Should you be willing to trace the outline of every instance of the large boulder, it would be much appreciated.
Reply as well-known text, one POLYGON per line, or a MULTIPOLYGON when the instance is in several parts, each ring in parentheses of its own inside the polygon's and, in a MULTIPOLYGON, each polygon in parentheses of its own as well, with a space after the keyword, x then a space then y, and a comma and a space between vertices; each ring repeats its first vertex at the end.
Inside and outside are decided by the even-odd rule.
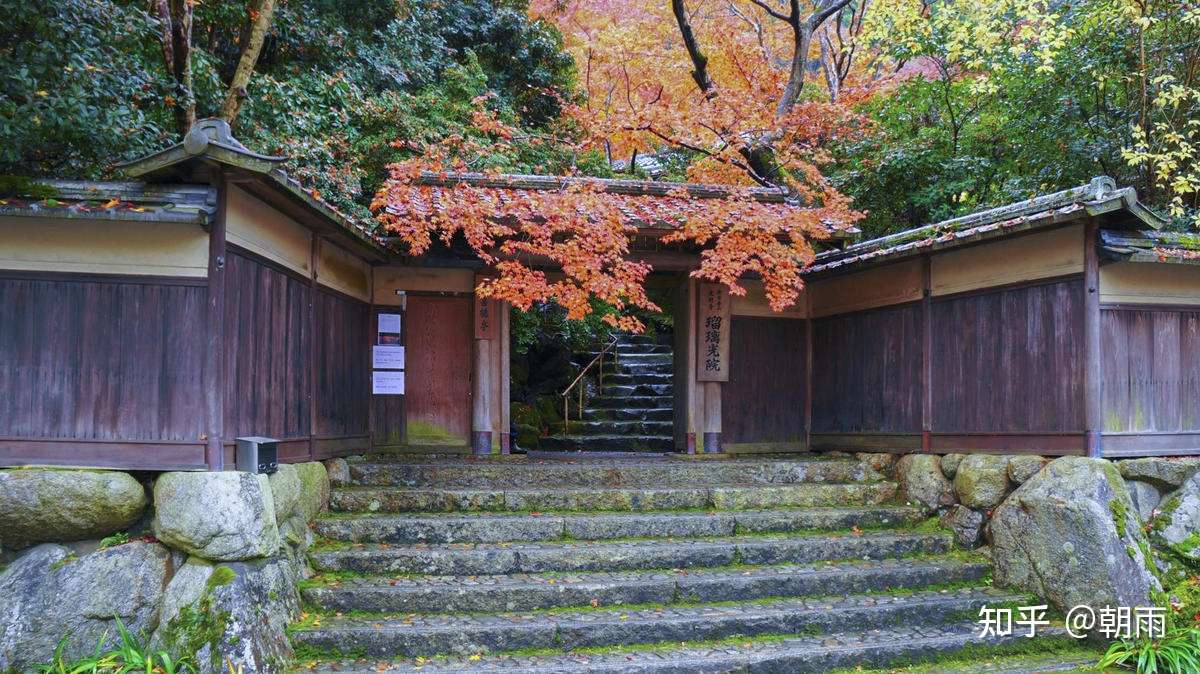
POLYGON ((895 469, 901 492, 901 498, 908 502, 922 506, 928 513, 955 504, 953 487, 941 472, 938 456, 927 454, 908 454, 898 459, 895 469))
POLYGON ((63 542, 101 538, 129 527, 140 519, 147 502, 145 490, 140 483, 127 473, 113 471, 16 469, 0 471, 0 538, 6 547, 17 548, 40 542, 63 542))
POLYGON ((328 508, 331 486, 329 474, 324 464, 320 462, 308 462, 295 465, 301 486, 300 508, 307 522, 313 521, 320 513, 328 508))
POLYGON ((1044 467, 1049 461, 1041 456, 1033 455, 1018 455, 1010 457, 1007 466, 1007 474, 1009 479, 1014 485, 1018 485, 1022 484, 1032 477, 1044 467))
POLYGON ((268 557, 276 553, 281 545, 271 485, 266 475, 230 471, 226 472, 165 473, 159 477, 154 486, 155 519, 153 524, 155 535, 166 544, 192 555, 215 561, 235 561, 268 557))
POLYGON ((281 464, 273 474, 268 477, 271 490, 276 521, 280 525, 299 510, 302 493, 302 486, 297 468, 290 464, 281 464))
POLYGON ((26 671, 36 664, 50 661, 59 642, 65 638, 63 654, 69 660, 93 653, 98 644, 106 650, 118 645, 117 617, 138 639, 148 635, 157 626, 164 588, 174 568, 172 553, 165 547, 155 543, 137 541, 105 549, 77 558, 65 547, 49 543, 34 547, 19 558, 0 575, 0 671, 26 671))
POLYGON ((1052 462, 1015 491, 994 511, 990 526, 997 585, 1024 589, 1049 600, 1057 608, 1065 612, 1076 606, 1150 606, 1150 592, 1161 590, 1159 582, 1151 570, 1148 541, 1131 512, 1133 505, 1117 468, 1109 461, 1080 457, 1062 457, 1052 462))
POLYGON ((939 519, 942 526, 949 528, 953 532, 956 544, 964 548, 973 549, 979 547, 983 541, 983 531, 986 518, 983 513, 966 507, 960 504, 955 504, 939 519))
POLYGON ((300 602, 296 584, 299 579, 295 568, 286 557, 217 565, 194 556, 185 563, 166 588, 159 626, 152 641, 154 647, 195 659, 200 674, 214 674, 227 671, 226 657, 235 671, 256 672, 282 671, 292 654, 285 628, 299 616, 300 602))
POLYGON ((1151 483, 1163 491, 1169 491, 1179 488, 1187 480, 1200 470, 1200 460, 1191 458, 1178 458, 1149 457, 1125 460, 1117 463, 1119 469, 1123 477, 1130 480, 1137 480, 1151 483))
POLYGON ((955 478, 958 468, 962 461, 968 455, 957 453, 950 453, 942 456, 940 460, 940 466, 945 477, 951 480, 955 478))
POLYGON ((1151 521, 1151 530, 1155 543, 1172 551, 1182 560, 1195 564, 1200 563, 1200 474, 1196 474, 1185 481, 1179 489, 1164 498, 1159 508, 1159 515, 1151 521))
POLYGON ((1000 504, 1011 488, 1007 472, 1009 457, 983 454, 973 454, 965 458, 958 467, 954 480, 954 489, 960 502, 970 508, 988 510, 1000 504))
POLYGON ((1135 510, 1138 514, 1140 521, 1144 523, 1152 520, 1163 499, 1163 494, 1153 483, 1136 480, 1126 480, 1126 486, 1130 494, 1135 510))

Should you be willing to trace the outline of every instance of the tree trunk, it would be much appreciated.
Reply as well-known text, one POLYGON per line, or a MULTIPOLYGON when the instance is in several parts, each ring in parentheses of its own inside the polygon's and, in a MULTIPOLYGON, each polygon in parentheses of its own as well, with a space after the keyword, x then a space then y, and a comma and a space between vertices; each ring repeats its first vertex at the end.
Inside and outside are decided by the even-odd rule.
POLYGON ((190 60, 192 25, 192 3, 188 0, 155 0, 155 6, 161 26, 160 40, 166 69, 174 83, 171 107, 175 118, 177 130, 181 136, 186 134, 195 122, 195 101, 192 72, 190 60))
POLYGON ((246 88, 253 73, 267 33, 270 27, 275 4, 275 0, 259 0, 257 8, 251 10, 251 27, 249 38, 243 46, 240 58, 219 114, 219 117, 233 126, 247 93, 246 88))

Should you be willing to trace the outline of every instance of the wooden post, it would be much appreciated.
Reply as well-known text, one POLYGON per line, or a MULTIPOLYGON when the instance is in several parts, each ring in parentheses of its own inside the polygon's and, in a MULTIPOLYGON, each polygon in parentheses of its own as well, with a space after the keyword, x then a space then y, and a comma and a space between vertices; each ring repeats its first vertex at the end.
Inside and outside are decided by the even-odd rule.
POLYGON ((704 433, 703 440, 705 453, 718 453, 722 451, 721 384, 728 381, 730 368, 729 355, 731 304, 727 290, 722 284, 704 283, 698 286, 696 371, 698 381, 704 382, 704 433))
POLYGON ((925 255, 922 259, 922 291, 921 314, 922 364, 920 376, 922 403, 921 451, 927 453, 932 450, 932 417, 933 410, 932 397, 932 285, 931 256, 925 255))
POLYGON ((223 169, 218 169, 216 182, 218 203, 209 238, 207 309, 207 328, 203 377, 205 409, 205 463, 210 471, 224 470, 223 423, 224 375, 223 345, 225 313, 225 280, 226 232, 229 184, 223 169))
POLYGON ((320 248, 320 239, 313 231, 310 235, 310 275, 308 293, 307 322, 308 326, 308 361, 309 369, 307 385, 310 427, 309 432, 309 459, 313 460, 315 456, 315 440, 317 432, 317 369, 318 365, 317 350, 318 341, 315 311, 316 289, 320 248))
POLYGON ((482 339, 475 339, 475 372, 473 414, 473 452, 478 455, 487 455, 491 453, 492 434, 491 421, 491 375, 490 340, 482 339))
POLYGON ((684 401, 675 404, 679 412, 675 415, 677 420, 683 422, 685 451, 691 456, 697 452, 697 433, 700 429, 699 423, 703 416, 701 387, 697 385, 696 376, 697 361, 696 356, 697 341, 696 332, 697 292, 697 280, 685 276, 683 293, 684 319, 675 329, 683 331, 676 339, 677 351, 675 358, 677 362, 682 362, 684 366, 675 368, 684 374, 684 401))
POLYGON ((511 340, 510 331, 510 306, 506 303, 498 303, 500 315, 499 357, 500 389, 500 447, 502 454, 511 454, 511 446, 510 371, 510 344, 511 340))
POLYGON ((374 446, 376 422, 375 405, 373 390, 373 357, 372 350, 377 338, 375 327, 375 268, 372 264, 369 270, 368 283, 368 305, 366 315, 366 333, 367 337, 366 350, 366 356, 362 365, 367 371, 365 398, 367 409, 367 450, 373 450, 374 446))
POLYGON ((1084 274, 1083 285, 1084 301, 1083 305, 1084 377, 1084 422, 1086 438, 1085 446, 1087 457, 1102 457, 1102 386, 1101 341, 1098 242, 1099 223, 1093 219, 1086 224, 1084 239, 1084 274))
POLYGON ((493 436, 494 380, 496 375, 493 371, 493 344, 498 341, 499 329, 495 314, 497 302, 476 297, 474 306, 475 374, 473 385, 472 445, 474 453, 478 455, 487 455, 491 453, 493 436))
POLYGON ((704 382, 704 427, 703 444, 705 453, 720 453, 722 449, 721 387, 721 382, 704 382))
POLYGON ((805 446, 806 451, 812 451, 811 439, 812 435, 813 403, 813 361, 813 338, 814 340, 812 309, 812 284, 807 284, 803 292, 804 297, 805 317, 805 394, 804 414, 805 446))

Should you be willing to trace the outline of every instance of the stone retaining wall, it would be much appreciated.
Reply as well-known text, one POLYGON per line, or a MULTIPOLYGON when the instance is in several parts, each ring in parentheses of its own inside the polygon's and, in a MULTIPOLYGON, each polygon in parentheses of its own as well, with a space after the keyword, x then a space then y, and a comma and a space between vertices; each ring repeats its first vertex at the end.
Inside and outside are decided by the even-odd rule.
POLYGON ((195 658, 201 672, 226 671, 226 659, 247 673, 279 670, 291 654, 284 628, 299 615, 298 581, 309 574, 306 551, 311 544, 310 522, 329 504, 329 476, 323 463, 284 465, 272 476, 235 472, 177 472, 140 477, 117 471, 46 469, 0 470, 0 565, 6 564, 0 574, 0 671, 22 671, 51 659, 60 639, 66 638, 65 656, 72 658, 90 654, 102 639, 108 648, 117 642, 116 618, 157 649, 195 658))

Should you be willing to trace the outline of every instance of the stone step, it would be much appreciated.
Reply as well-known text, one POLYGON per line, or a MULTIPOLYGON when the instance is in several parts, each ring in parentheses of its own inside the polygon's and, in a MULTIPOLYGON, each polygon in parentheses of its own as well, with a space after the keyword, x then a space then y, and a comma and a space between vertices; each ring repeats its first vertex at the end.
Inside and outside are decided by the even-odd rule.
POLYGON ((502 488, 623 486, 628 487, 685 486, 731 484, 757 484, 772 485, 817 482, 853 482, 877 479, 881 476, 864 463, 852 460, 797 459, 793 460, 731 460, 713 461, 670 459, 635 459, 628 460, 542 461, 514 459, 492 462, 465 460, 457 462, 385 461, 366 460, 350 463, 350 475, 353 484, 379 486, 438 487, 483 487, 502 488))
POLYGON ((585 409, 594 408, 607 409, 614 408, 642 410, 659 409, 674 409, 674 398, 669 395, 662 395, 616 396, 603 395, 590 398, 586 401, 585 409))
POLYGON ((326 539, 359 543, 407 544, 412 543, 487 543, 553 541, 566 538, 591 541, 627 538, 677 538, 731 536, 738 534, 788 533, 913 525, 923 520, 922 511, 911 507, 837 507, 761 510, 660 513, 611 513, 557 514, 533 516, 526 514, 430 514, 372 515, 320 518, 314 524, 315 532, 326 539))
MULTIPOLYGON (((429 660, 382 663, 373 661, 317 663, 312 670, 320 674, 375 674, 379 672, 438 674, 652 674, 814 674, 853 668, 890 668, 895 664, 951 656, 964 648, 1001 647, 1028 648, 1029 640, 1022 636, 978 638, 978 624, 969 620, 961 620, 938 627, 924 625, 912 627, 897 625, 884 630, 842 631, 814 636, 796 636, 789 638, 729 640, 633 650, 621 649, 598 653, 524 654, 485 656, 475 654, 429 660)), ((1038 638, 1044 643, 1063 644, 1062 630, 1046 630, 1046 635, 1038 638)))
POLYGON ((653 336, 641 334, 632 334, 622 333, 617 336, 617 346, 632 345, 651 345, 669 343, 670 337, 666 335, 660 336, 653 336))
POLYGON ((963 589, 943 592, 927 591, 904 595, 865 595, 674 607, 623 611, 619 610, 530 614, 513 613, 479 616, 438 615, 398 617, 322 617, 320 626, 293 630, 293 643, 336 651, 352 644, 363 656, 379 658, 431 656, 448 653, 487 653, 525 649, 573 649, 770 635, 857 630, 883 630, 899 625, 908 628, 958 621, 978 613, 981 606, 1022 600, 1019 596, 988 589, 963 589))
POLYGON ((623 421, 605 420, 603 421, 572 421, 569 425, 572 435, 593 436, 605 436, 612 435, 669 438, 673 439, 674 421, 623 421))
POLYGON ((621 366, 644 365, 666 365, 671 366, 674 361, 674 355, 671 353, 620 353, 617 358, 617 363, 621 366))
POLYGON ((538 450, 543 451, 577 452, 582 451, 619 452, 629 452, 634 453, 645 452, 656 453, 671 452, 675 450, 675 443, 672 435, 617 435, 611 434, 597 435, 567 434, 550 436, 539 439, 538 450))
POLYGON ((674 408, 666 407, 654 409, 642 409, 632 408, 628 409, 616 408, 584 408, 583 421, 627 420, 632 421, 674 421, 674 408))
POLYGON ((570 511, 644 511, 700 509, 732 510, 795 506, 876 505, 892 500, 896 496, 897 486, 894 482, 801 484, 773 486, 754 485, 720 486, 544 489, 499 489, 477 488, 435 489, 345 487, 332 490, 330 508, 336 512, 570 511))
POLYGON ((936 557, 928 559, 913 559, 751 567, 731 567, 703 570, 686 570, 478 576, 355 577, 326 583, 311 584, 301 589, 304 600, 316 609, 329 612, 416 613, 486 613, 574 607, 738 601, 775 597, 805 597, 927 587, 931 585, 981 581, 989 574, 990 564, 936 557))
POLYGON ((672 384, 675 376, 671 373, 643 373, 633 374, 617 373, 615 374, 606 374, 604 378, 604 386, 611 385, 655 385, 672 384))
POLYGON ((656 396, 671 397, 673 393, 673 384, 614 384, 606 381, 601 389, 602 395, 597 397, 633 397, 656 396))
POLYGON ((948 552, 952 547, 951 535, 940 533, 871 532, 857 535, 754 536, 723 538, 607 542, 565 542, 478 544, 424 544, 413 546, 372 545, 339 550, 311 552, 310 558, 315 568, 323 572, 348 572, 380 575, 403 574, 459 575, 464 576, 556 572, 612 571, 717 567, 740 563, 754 565, 801 564, 848 559, 885 559, 891 557, 948 552))

